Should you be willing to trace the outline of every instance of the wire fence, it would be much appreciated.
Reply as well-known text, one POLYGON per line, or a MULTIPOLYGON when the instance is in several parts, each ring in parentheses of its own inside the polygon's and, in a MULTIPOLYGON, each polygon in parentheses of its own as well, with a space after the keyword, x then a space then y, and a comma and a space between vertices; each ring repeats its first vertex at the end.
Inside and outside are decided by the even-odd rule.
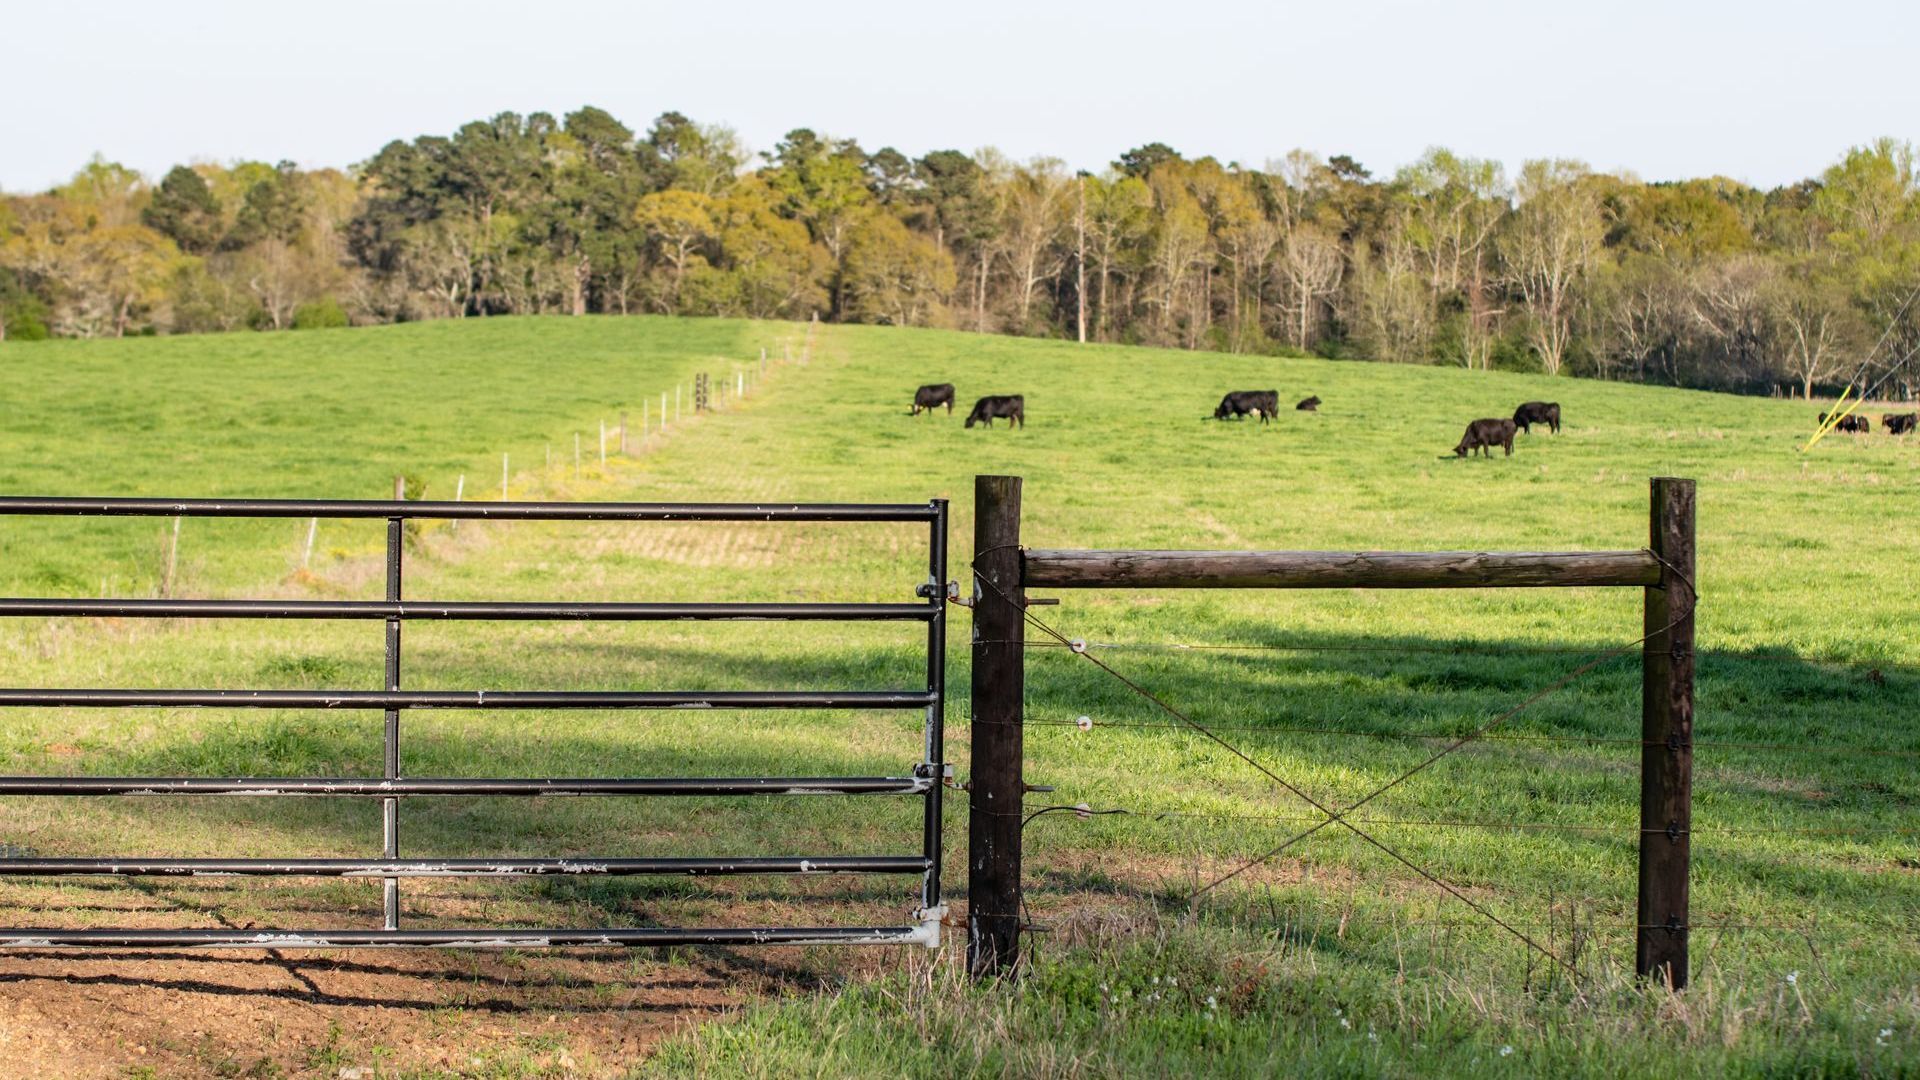
MULTIPOLYGON (((1204 828, 1256 823, 1300 828, 1251 859, 1236 855, 1234 868, 1200 883, 1185 897, 1188 916, 1218 887, 1276 858, 1325 828, 1337 825, 1468 907, 1477 918, 1469 920, 1396 920, 1396 924, 1499 929, 1577 979, 1579 975, 1567 957, 1541 943, 1537 936, 1567 925, 1527 921, 1499 913, 1372 834, 1379 829, 1460 830, 1554 834, 1637 841, 1647 832, 1673 836, 1672 830, 1644 830, 1638 823, 1481 820, 1444 816, 1367 815, 1357 812, 1445 757, 1477 743, 1528 743, 1645 748, 1667 744, 1625 735, 1507 732, 1497 730, 1542 700, 1633 651, 1690 615, 1697 598, 1691 579, 1684 612, 1663 628, 1617 646, 1529 646, 1474 642, 1412 643, 1093 641, 1068 636, 976 572, 975 581, 1021 611, 1025 624, 1042 637, 1018 643, 1035 652, 1054 650, 1078 657, 1167 717, 1163 720, 1024 717, 1021 726, 1038 729, 1180 731, 1212 742, 1309 807, 1313 813, 1289 813, 1161 809, 1120 798, 1027 802, 1020 811, 1022 829, 1044 817, 1063 814, 1079 820, 1101 819, 1140 825, 1204 828), (1099 653, 1181 653, 1242 652, 1471 655, 1477 657, 1583 656, 1587 659, 1486 721, 1464 731, 1400 731, 1273 722, 1203 723, 1100 658, 1099 653), (1223 731, 1242 736, 1275 735, 1439 743, 1443 746, 1338 810, 1277 773, 1243 746, 1222 737, 1223 731)), ((1771 825, 1694 826, 1680 831, 1691 837, 1898 838, 1920 836, 1920 825, 1860 824, 1833 826, 1771 825)), ((1795 935, 1911 932, 1893 922, 1869 927, 1853 919, 1840 924, 1763 922, 1730 913, 1689 919, 1688 930, 1795 935)), ((1801 741, 1693 740, 1695 751, 1741 751, 1901 759, 1920 758, 1920 750, 1801 741)), ((1726 651, 1699 654, 1704 663, 1820 665, 1856 671, 1879 685, 1893 663, 1811 653, 1726 651)), ((1579 929, 1624 934, 1659 929, 1631 922, 1632 903, 1613 902, 1615 915, 1625 912, 1629 921, 1579 929)))

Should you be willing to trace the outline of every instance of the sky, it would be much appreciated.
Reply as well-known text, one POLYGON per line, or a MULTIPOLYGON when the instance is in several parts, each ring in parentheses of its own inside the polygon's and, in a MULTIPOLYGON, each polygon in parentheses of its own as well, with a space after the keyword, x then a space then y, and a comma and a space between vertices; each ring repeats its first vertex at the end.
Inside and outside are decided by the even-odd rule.
POLYGON ((863 2, 435 2, 339 0, 323 5, 197 0, 69 5, 7 0, 0 32, 0 191, 39 191, 67 178, 96 152, 157 177, 174 163, 250 159, 345 167, 368 158, 389 140, 439 132, 504 111, 554 113, 597 104, 639 131, 667 109, 733 127, 758 151, 797 126, 909 153, 994 146, 1018 159, 1044 154, 1096 171, 1130 147, 1161 140, 1185 154, 1259 166, 1296 148, 1351 155, 1381 176, 1437 145, 1515 166, 1528 157, 1569 157, 1650 180, 1721 174, 1766 188, 1817 174, 1847 149, 1880 136, 1920 138, 1920 88, 1907 55, 1920 34, 1920 7, 1907 0, 1660 0, 1461 0, 1449 4, 1400 0, 1161 0, 1155 3, 978 0, 938 5, 863 2))

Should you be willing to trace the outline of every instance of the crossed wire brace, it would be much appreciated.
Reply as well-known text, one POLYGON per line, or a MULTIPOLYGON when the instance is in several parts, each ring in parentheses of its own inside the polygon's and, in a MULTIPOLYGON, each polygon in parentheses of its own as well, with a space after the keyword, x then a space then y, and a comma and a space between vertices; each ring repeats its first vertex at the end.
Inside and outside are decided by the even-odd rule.
MULTIPOLYGON (((1028 608, 978 572, 976 555, 974 578, 1020 612, 1025 622, 1077 653, 1140 696, 1237 757, 1324 815, 1324 819, 1259 857, 1199 889, 1190 899, 1190 911, 1207 893, 1252 868, 1273 859, 1298 842, 1332 824, 1339 823, 1359 838, 1435 885, 1556 964, 1577 980, 1579 974, 1569 963, 1528 934, 1352 822, 1346 816, 1469 742, 1474 736, 1462 737, 1344 810, 1335 811, 1292 784, 1243 751, 1116 670, 1088 651, 1084 642, 1072 640, 1032 614, 1028 608)), ((1662 629, 1587 663, 1483 727, 1475 736, 1491 729, 1543 697, 1571 683, 1575 678, 1683 621, 1692 613, 1693 582, 1687 580, 1690 598, 1685 611, 1662 629)))

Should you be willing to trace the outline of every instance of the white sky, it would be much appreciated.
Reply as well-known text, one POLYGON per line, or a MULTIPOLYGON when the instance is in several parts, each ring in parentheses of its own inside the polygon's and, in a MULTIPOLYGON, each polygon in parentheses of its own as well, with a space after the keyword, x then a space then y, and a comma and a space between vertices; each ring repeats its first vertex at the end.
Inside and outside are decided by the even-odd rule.
POLYGON ((1258 165, 1295 147, 1353 155, 1380 176, 1436 144, 1515 165, 1525 157, 1568 156, 1653 179, 1720 173, 1765 187, 1815 174, 1849 147, 1880 135, 1920 137, 1920 88, 1909 53, 1920 40, 1920 6, 1904 0, 1585 0, 1319 0, 1235 0, 911 3, 735 0, 728 2, 529 3, 336 0, 324 5, 226 0, 64 3, 0 0, 0 190, 36 191, 66 178, 96 151, 156 176, 174 162, 247 158, 342 166, 366 159, 389 139, 442 132, 503 110, 564 112, 591 102, 640 130, 665 109, 735 127, 756 151, 798 126, 908 152, 995 145, 1019 159, 1043 153, 1095 170, 1129 147, 1158 139, 1186 153, 1258 165))

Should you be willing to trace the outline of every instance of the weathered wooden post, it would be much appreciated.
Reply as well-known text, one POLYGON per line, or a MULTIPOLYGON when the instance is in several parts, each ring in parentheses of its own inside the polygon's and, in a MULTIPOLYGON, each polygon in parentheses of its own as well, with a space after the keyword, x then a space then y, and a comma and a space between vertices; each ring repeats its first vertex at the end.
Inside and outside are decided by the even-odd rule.
POLYGON ((1660 584, 1645 589, 1643 664, 1643 738, 1636 952, 1636 974, 1684 989, 1688 980, 1689 876, 1695 656, 1695 486, 1692 480, 1661 477, 1651 481, 1651 549, 1662 563, 1660 584))
POLYGON ((1010 970, 1017 960, 1021 913, 1021 830, 1024 789, 1023 764, 1024 623, 1020 540, 1021 478, 1012 476, 976 476, 975 509, 970 749, 968 963, 974 976, 990 976, 1010 970))

